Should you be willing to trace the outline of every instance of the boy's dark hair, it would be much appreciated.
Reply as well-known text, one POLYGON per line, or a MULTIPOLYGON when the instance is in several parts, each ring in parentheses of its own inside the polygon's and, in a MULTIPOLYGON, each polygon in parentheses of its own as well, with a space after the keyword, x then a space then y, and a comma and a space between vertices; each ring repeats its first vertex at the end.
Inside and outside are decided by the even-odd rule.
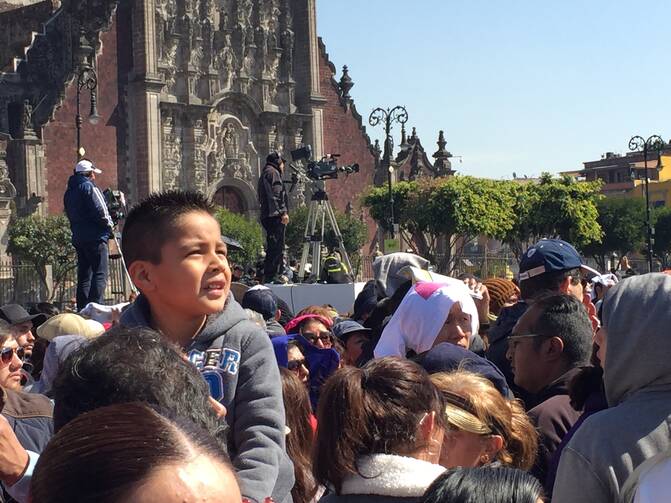
POLYGON ((159 333, 147 328, 129 328, 118 326, 74 352, 65 360, 52 389, 54 401, 54 428, 56 432, 73 419, 84 413, 101 407, 119 403, 142 402, 166 411, 172 415, 188 419, 211 433, 225 443, 225 422, 217 418, 209 403, 209 389, 201 374, 190 362, 186 361, 175 346, 163 339, 159 333))
POLYGON ((161 247, 172 238, 176 221, 185 214, 193 212, 202 212, 213 215, 215 211, 213 203, 204 195, 198 192, 190 191, 172 190, 168 191, 153 193, 132 208, 126 219, 122 234, 122 250, 125 262, 127 266, 138 260, 145 260, 158 265, 161 261, 161 247))
POLYGON ((552 272, 548 272, 519 282, 519 284, 522 300, 531 300, 541 295, 552 293, 558 293, 561 285, 566 278, 571 277, 571 281, 574 286, 581 282, 581 272, 579 268, 552 272))
MULTIPOLYGON (((584 305, 572 295, 564 294, 543 296, 533 304, 532 308, 537 309, 540 313, 533 330, 536 334, 549 337, 558 337, 563 341, 564 347, 563 352, 568 363, 573 367, 587 364, 591 354, 593 337, 591 321, 584 305)), ((534 343, 537 348, 542 344, 543 340, 535 340, 534 343)))

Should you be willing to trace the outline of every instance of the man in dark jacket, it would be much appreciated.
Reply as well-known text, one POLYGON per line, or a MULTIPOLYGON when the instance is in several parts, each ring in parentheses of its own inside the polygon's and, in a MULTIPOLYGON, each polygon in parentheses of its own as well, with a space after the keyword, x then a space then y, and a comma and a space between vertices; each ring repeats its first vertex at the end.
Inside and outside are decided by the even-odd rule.
POLYGON ((266 232, 267 242, 264 266, 264 282, 269 283, 278 280, 281 273, 285 240, 285 229, 289 221, 288 212, 288 200, 282 177, 285 161, 275 152, 268 155, 265 166, 259 179, 257 193, 261 211, 261 222, 266 232))
POLYGON ((568 386, 572 378, 579 372, 581 367, 588 364, 592 348, 592 325, 587 311, 582 303, 572 295, 558 294, 540 298, 522 315, 508 340, 508 355, 515 378, 515 384, 527 392, 530 397, 526 407, 533 406, 528 414, 539 431, 540 437, 538 457, 532 473, 538 477, 541 482, 545 481, 549 461, 563 438, 579 417, 580 413, 571 408, 568 386))
POLYGON ((113 223, 103 196, 100 191, 94 183, 95 175, 103 172, 94 166, 92 162, 86 159, 82 159, 75 165, 74 174, 68 179, 68 186, 64 196, 64 206, 72 231, 72 243, 76 250, 78 266, 77 275, 77 307, 80 311, 90 302, 103 303, 108 273, 108 240, 113 230, 113 223))

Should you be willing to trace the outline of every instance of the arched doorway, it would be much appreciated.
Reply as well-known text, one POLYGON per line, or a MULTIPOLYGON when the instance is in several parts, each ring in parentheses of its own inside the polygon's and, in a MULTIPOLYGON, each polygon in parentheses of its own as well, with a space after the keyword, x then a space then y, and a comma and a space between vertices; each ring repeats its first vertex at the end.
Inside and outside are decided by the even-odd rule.
POLYGON ((247 211, 243 197, 237 189, 229 186, 221 186, 215 193, 213 197, 213 202, 217 205, 221 206, 234 213, 245 215, 247 211))

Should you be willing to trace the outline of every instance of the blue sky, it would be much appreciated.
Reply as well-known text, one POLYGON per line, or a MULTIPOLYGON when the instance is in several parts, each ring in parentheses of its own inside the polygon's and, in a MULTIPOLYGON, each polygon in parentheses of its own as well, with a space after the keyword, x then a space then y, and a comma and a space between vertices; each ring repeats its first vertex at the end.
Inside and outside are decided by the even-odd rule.
MULTIPOLYGON (((514 171, 519 176, 579 169, 584 161, 599 159, 604 151, 626 152, 629 138, 635 134, 659 134, 667 141, 671 135, 671 1, 559 0, 317 0, 318 31, 339 74, 342 65, 347 64, 355 84, 351 94, 366 122, 371 109, 378 106, 406 105, 409 115, 408 126, 415 126, 425 148, 433 154, 439 129, 444 129, 451 153, 463 156, 461 165, 456 158, 453 165, 461 174, 509 179, 514 171)), ((382 138, 381 129, 366 127, 372 138, 382 138)), ((394 132, 398 146, 399 129, 394 132)))

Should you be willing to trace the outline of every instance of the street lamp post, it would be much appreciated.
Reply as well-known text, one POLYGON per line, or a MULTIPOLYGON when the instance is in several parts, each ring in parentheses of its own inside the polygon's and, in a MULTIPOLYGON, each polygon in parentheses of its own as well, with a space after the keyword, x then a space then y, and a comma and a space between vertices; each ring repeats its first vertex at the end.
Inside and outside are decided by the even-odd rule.
POLYGON ((83 122, 80 111, 80 103, 81 93, 84 88, 90 90, 90 111, 88 120, 93 125, 97 124, 100 118, 97 111, 97 96, 98 78, 94 69, 89 64, 84 64, 78 74, 77 81, 76 108, 76 116, 75 120, 76 124, 77 160, 78 160, 85 154, 81 145, 81 128, 83 122))
POLYGON ((658 160, 664 145, 664 141, 659 135, 652 135, 646 139, 638 135, 631 137, 629 144, 629 151, 642 151, 644 158, 645 184, 646 223, 646 237, 648 265, 648 272, 652 272, 653 264, 653 250, 654 230, 651 224, 651 217, 649 195, 649 186, 648 155, 652 150, 657 152, 658 160))
POLYGON ((388 184, 390 215, 390 232, 392 240, 395 237, 394 204, 392 185, 393 166, 391 164, 391 157, 393 150, 393 138, 391 134, 392 124, 395 122, 401 124, 405 124, 408 119, 408 113, 404 106, 396 106, 390 109, 376 108, 372 111, 369 117, 369 124, 374 127, 384 122, 385 134, 384 150, 383 152, 382 169, 386 170, 388 184))

